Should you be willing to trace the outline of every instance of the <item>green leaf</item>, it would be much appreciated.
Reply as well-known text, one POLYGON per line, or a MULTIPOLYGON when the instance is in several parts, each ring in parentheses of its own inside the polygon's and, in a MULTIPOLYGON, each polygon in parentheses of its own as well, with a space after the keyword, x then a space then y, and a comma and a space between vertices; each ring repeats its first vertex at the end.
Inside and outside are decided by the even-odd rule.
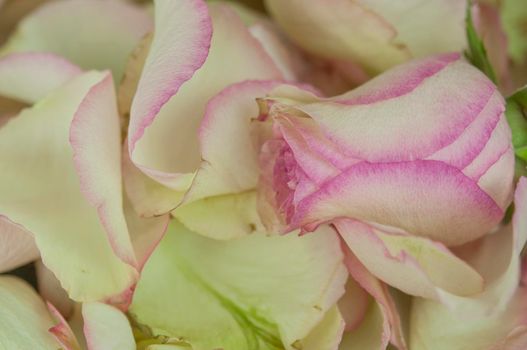
POLYGON ((166 235, 146 265, 136 289, 130 310, 136 330, 141 329, 141 342, 146 343, 183 345, 187 344, 194 350, 226 349, 233 350, 293 350, 300 347, 304 349, 331 350, 336 339, 325 339, 322 345, 320 337, 310 335, 324 327, 326 333, 340 336, 335 327, 340 327, 338 314, 330 311, 344 291, 347 272, 343 264, 339 241, 334 231, 327 226, 301 237, 294 233, 283 236, 270 236, 258 233, 227 241, 220 241, 204 237, 188 230, 185 226, 174 220, 169 226, 166 235), (312 348, 309 343, 316 340, 312 348))
POLYGON ((527 119, 526 115, 527 109, 527 86, 526 86, 507 98, 506 109, 506 116, 510 127, 512 131, 512 141, 515 151, 516 156, 522 160, 527 162, 527 119))
POLYGON ((473 65, 479 69, 492 81, 496 84, 497 80, 494 70, 487 56, 487 53, 483 41, 479 36, 475 28, 472 16, 472 0, 467 0, 466 20, 465 18, 466 26, 466 33, 468 45, 468 50, 465 51, 465 56, 473 65))

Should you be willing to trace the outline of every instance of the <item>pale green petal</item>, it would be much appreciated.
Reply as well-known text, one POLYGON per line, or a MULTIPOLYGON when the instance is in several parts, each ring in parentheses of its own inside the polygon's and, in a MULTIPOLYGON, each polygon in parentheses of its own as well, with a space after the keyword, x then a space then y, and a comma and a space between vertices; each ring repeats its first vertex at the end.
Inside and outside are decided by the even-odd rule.
MULTIPOLYGON (((343 337, 339 350, 376 350, 385 349, 384 341, 382 340, 387 336, 384 334, 383 322, 384 324, 382 313, 378 304, 372 300, 370 304, 369 309, 359 327, 351 332, 346 332, 343 337)), ((415 348, 418 350, 422 348, 415 348)))
POLYGON ((298 347, 303 350, 319 350, 324 349, 333 350, 337 350, 344 330, 344 320, 341 315, 337 306, 335 306, 327 312, 323 320, 313 329, 309 335, 300 342, 299 341, 298 347))
POLYGON ((55 339, 47 330, 54 326, 54 322, 44 303, 30 286, 25 282, 17 278, 6 276, 0 276, 0 349, 13 350, 35 349, 44 350, 56 350, 60 348, 60 344, 55 339))
POLYGON ((29 109, 25 110, 0 129, 0 163, 2 167, 0 174, 0 213, 33 233, 44 263, 56 276, 72 299, 86 301, 107 298, 120 293, 134 283, 137 275, 136 269, 123 261, 125 259, 132 264, 135 257, 130 243, 122 209, 119 159, 120 153, 119 126, 116 114, 111 116, 111 106, 113 86, 110 73, 90 72, 76 78, 29 109), (82 114, 78 111, 82 103, 82 114))
POLYGON ((0 273, 5 272, 26 264, 38 258, 40 254, 35 244, 33 235, 22 227, 13 223, 9 220, 0 216, 0 273))
POLYGON ((258 215, 256 201, 256 193, 252 191, 235 194, 211 197, 202 199, 180 207, 173 211, 172 215, 193 231, 210 238, 226 240, 241 237, 254 232, 263 230, 263 226, 258 215))
POLYGON ((261 349, 293 349, 293 344, 305 338, 323 318, 325 313, 331 308, 342 294, 347 274, 343 265, 339 242, 334 232, 326 227, 316 232, 300 237, 295 234, 283 236, 268 236, 259 233, 229 241, 219 241, 208 239, 187 230, 182 224, 173 221, 165 237, 145 266, 142 277, 138 284, 130 310, 138 323, 149 326, 153 335, 163 335, 175 339, 182 338, 191 344, 194 350, 207 350, 221 348, 232 350, 243 350, 252 349, 259 345, 261 349))
POLYGON ((120 310, 106 304, 95 302, 83 304, 82 311, 84 322, 84 333, 90 350, 135 350, 136 348, 132 330, 127 318, 120 310))
POLYGON ((49 93, 63 84, 70 79, 81 73, 81 69, 60 56, 48 53, 15 53, 10 55, 5 56, 0 59, 0 95, 9 98, 28 103, 34 103, 43 98, 49 93))
POLYGON ((152 19, 146 11, 125 2, 113 1, 72 0, 51 2, 40 7, 29 15, 22 21, 1 52, 3 54, 13 52, 51 52, 62 56, 86 69, 111 69, 114 74, 116 81, 120 80, 128 56, 144 35, 152 29, 152 19))
MULTIPOLYGON (((410 349, 445 350, 473 350, 490 349, 494 346, 506 341, 512 331, 519 326, 526 326, 525 316, 527 312, 527 301, 525 288, 520 288, 506 310, 498 314, 477 318, 467 319, 466 315, 460 315, 451 311, 445 306, 434 301, 418 298, 414 298, 411 310, 410 329, 410 349)), ((500 347, 492 349, 505 349, 500 347)), ((523 347, 515 349, 523 349, 523 347)))

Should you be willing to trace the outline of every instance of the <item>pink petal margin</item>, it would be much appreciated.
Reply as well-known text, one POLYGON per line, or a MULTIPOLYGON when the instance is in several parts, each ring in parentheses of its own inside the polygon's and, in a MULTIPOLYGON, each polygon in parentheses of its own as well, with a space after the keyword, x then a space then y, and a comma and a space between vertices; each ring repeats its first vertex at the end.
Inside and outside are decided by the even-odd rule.
POLYGON ((0 60, 0 95, 28 103, 34 103, 70 79, 81 73, 81 69, 64 58, 55 54, 49 53, 26 52, 24 53, 13 53, 3 57, 0 60))
POLYGON ((349 249, 344 241, 342 245, 345 254, 345 258, 344 262, 352 278, 373 297, 376 302, 378 303, 384 318, 383 325, 383 346, 387 346, 389 342, 395 345, 398 349, 402 350, 407 348, 403 333, 401 320, 394 301, 388 289, 387 285, 382 282, 372 275, 360 261, 353 254, 349 249))
POLYGON ((155 33, 150 52, 145 64, 131 108, 131 115, 129 129, 129 146, 130 154, 134 152, 135 145, 142 136, 145 130, 153 121, 160 110, 179 89, 181 85, 192 77, 195 72, 202 66, 208 56, 212 35, 212 24, 208 13, 207 6, 203 0, 183 0, 175 1, 161 0, 156 3, 156 24, 155 33), (171 62, 169 70, 164 69, 166 62, 171 62), (166 27, 170 27, 176 25, 178 29, 165 30, 166 27), (174 31, 180 35, 173 36, 174 31))
POLYGON ((49 311, 53 319, 58 323, 52 327, 48 330, 64 348, 66 350, 76 350, 80 349, 79 344, 72 330, 67 322, 54 305, 49 302, 46 302, 49 311))
POLYGON ((73 157, 77 173, 79 177, 81 190, 89 203, 97 209, 99 218, 107 234, 113 250, 120 259, 131 266, 137 268, 137 263, 125 219, 123 208, 121 161, 120 125, 112 74, 108 71, 106 77, 92 87, 80 105, 72 121, 70 131, 70 143, 73 149, 73 157))

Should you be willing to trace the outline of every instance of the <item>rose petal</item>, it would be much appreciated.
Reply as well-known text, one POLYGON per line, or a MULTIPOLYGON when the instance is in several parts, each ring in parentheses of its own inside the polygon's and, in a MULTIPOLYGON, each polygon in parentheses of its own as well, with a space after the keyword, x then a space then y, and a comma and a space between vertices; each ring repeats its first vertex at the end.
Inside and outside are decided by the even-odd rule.
POLYGON ((131 161, 127 146, 125 143, 123 153, 123 179, 127 195, 135 211, 142 217, 149 217, 162 215, 176 208, 183 198, 185 193, 184 190, 190 186, 192 179, 191 177, 188 185, 184 186, 180 191, 169 189, 157 181, 149 177, 131 161))
POLYGON ((393 41, 397 33, 393 26, 378 15, 356 2, 333 0, 329 3, 322 1, 313 1, 308 7, 300 0, 285 1, 277 0, 267 0, 266 4, 269 11, 277 22, 281 26, 294 42, 308 51, 326 58, 343 59, 359 62, 371 73, 378 73, 395 64, 401 63, 409 58, 410 54, 406 48, 393 41))
POLYGON ((155 249, 161 240, 165 233, 171 216, 168 214, 145 218, 138 215, 133 208, 128 198, 125 195, 124 202, 124 213, 126 218, 127 224, 138 265, 138 270, 141 271, 144 265, 155 249))
POLYGON ((258 231, 263 232, 264 228, 257 211, 257 200, 255 191, 246 192, 205 198, 179 207, 170 213, 187 227, 193 231, 210 238, 225 240, 239 238, 258 231))
POLYGON ((107 233, 111 245, 114 251, 121 260, 132 266, 136 266, 136 260, 127 227, 126 221, 123 213, 122 197, 120 127, 113 81, 109 74, 102 80, 92 87, 78 108, 71 123, 69 140, 73 151, 73 158, 76 170, 80 180, 80 189, 91 205, 96 208, 102 224, 107 233))
POLYGON ((295 215, 291 221, 291 227, 308 226, 338 217, 347 217, 399 228, 412 234, 430 238, 448 245, 462 244, 482 236, 492 227, 500 221, 504 212, 474 181, 455 168, 438 161, 414 161, 412 162, 376 163, 363 162, 352 166, 336 177, 327 182, 316 192, 302 200, 296 208, 295 215))
POLYGON ((522 177, 518 182, 515 194, 515 210, 512 221, 512 229, 509 225, 496 232, 492 233, 475 242, 470 243, 455 250, 457 255, 476 269, 481 274, 485 281, 486 287, 482 293, 468 298, 453 295, 444 292, 440 292, 440 300, 461 317, 470 319, 487 317, 500 312, 506 308, 510 300, 515 294, 520 281, 521 261, 521 252, 527 240, 527 218, 525 214, 527 210, 527 178, 522 177))
POLYGON ((344 321, 339 311, 338 307, 334 306, 326 314, 323 319, 310 333, 300 344, 301 348, 305 350, 338 350, 344 329, 344 321))
POLYGON ((1 173, 0 190, 2 197, 0 203, 0 212, 33 233, 44 263, 57 277, 72 299, 79 300, 96 300, 114 295, 129 287, 138 275, 136 269, 120 259, 115 252, 125 259, 134 259, 122 211, 119 163, 120 144, 118 115, 110 107, 110 101, 115 102, 115 96, 107 91, 112 87, 111 76, 107 73, 92 72, 80 76, 50 95, 30 109, 25 110, 0 130, 0 163, 5 165, 1 173), (74 150, 69 146, 70 135, 74 142, 74 150), (81 189, 88 197, 89 202, 82 196, 81 189), (70 131, 71 120, 76 121, 70 131))
POLYGON ((84 321, 84 330, 89 350, 107 350, 116 349, 123 350, 136 350, 136 345, 130 324, 124 313, 112 306, 97 302, 92 302, 88 303, 84 303, 82 307, 82 313, 84 321))
POLYGON ((258 156, 251 137, 251 119, 255 119, 258 115, 258 108, 255 99, 264 96, 280 83, 265 81, 246 81, 232 85, 223 90, 209 101, 199 131, 202 162, 197 172, 190 189, 186 196, 185 201, 190 201, 211 196, 247 191, 256 187, 259 175, 258 156), (231 156, 236 153, 236 157, 231 156))
POLYGON ((300 237, 293 235, 270 237, 260 233, 229 241, 218 241, 205 238, 189 231, 179 223, 173 222, 169 227, 169 231, 146 265, 136 290, 130 311, 135 315, 137 323, 148 325, 154 334, 183 339, 196 348, 248 348, 269 343, 293 350, 293 344, 300 345, 342 294, 346 276, 338 240, 332 231, 325 227, 316 233, 300 237))
POLYGON ((382 340, 385 347, 389 341, 401 350, 407 349, 406 342, 403 332, 401 319, 392 296, 389 291, 386 285, 373 276, 360 261, 350 250, 345 253, 345 263, 351 275, 359 284, 373 299, 378 305, 383 317, 383 333, 382 340))
POLYGON ((212 28, 205 3, 200 0, 186 0, 178 3, 160 0, 155 3, 155 32, 137 89, 136 97, 132 105, 129 132, 129 145, 131 154, 133 154, 137 141, 142 138, 146 128, 150 126, 161 109, 180 88, 180 86, 193 76, 196 70, 200 68, 207 57, 212 33, 212 28))
POLYGON ((41 260, 35 262, 38 291, 42 298, 53 305, 53 309, 55 309, 62 315, 65 317, 71 316, 74 307, 74 303, 68 296, 66 291, 61 286, 59 282, 51 271, 45 267, 41 260))
POLYGON ((28 103, 34 103, 36 102, 81 72, 80 68, 61 57, 50 53, 15 53, 0 58, 0 95, 28 103))
POLYGON ((355 330, 360 326, 368 311, 371 301, 371 296, 352 278, 349 277, 345 288, 346 292, 345 293, 338 302, 338 307, 345 323, 345 331, 347 332, 355 330))
POLYGON ((14 223, 4 217, 0 216, 0 273, 5 272, 26 264, 38 258, 40 254, 36 245, 32 234, 21 226, 14 223))
POLYGON ((362 223, 345 219, 336 221, 335 226, 346 242, 351 250, 370 272, 383 281, 409 294, 429 298, 438 299, 438 289, 443 289, 457 295, 471 295, 483 291, 483 279, 474 269, 453 254, 441 244, 419 237, 387 233, 362 223))
MULTIPOLYGON (((316 103, 298 105, 297 108, 311 116, 322 128, 331 139, 344 147, 350 156, 374 162, 381 161, 391 162, 426 158, 458 139, 471 123, 478 120, 480 113, 488 112, 496 124, 504 110, 503 99, 495 95, 496 87, 479 71, 460 59, 459 54, 446 54, 421 60, 417 60, 395 68, 359 87, 343 95, 316 103), (410 118, 414 115, 419 115, 419 118, 410 118)), ((487 140, 481 132, 480 142, 474 142, 469 146, 481 149, 487 140)), ((478 152, 465 152, 466 155, 474 157, 478 152)))
POLYGON ((510 348, 498 346, 514 341, 514 334, 510 334, 516 327, 521 326, 525 327, 527 321, 525 316, 527 307, 526 289, 520 287, 504 312, 485 317, 477 317, 469 320, 449 310, 445 305, 429 300, 415 298, 411 307, 410 330, 410 347, 417 349, 441 350, 447 348, 451 350, 482 349, 523 349, 527 344, 524 337, 519 339, 521 346, 516 348, 510 348))
POLYGON ((49 332, 54 335, 58 342, 63 346, 65 350, 80 350, 81 348, 72 330, 67 322, 61 314, 55 307, 51 302, 47 302, 47 308, 57 324, 49 329, 49 332))
POLYGON ((396 42, 405 44, 413 57, 423 57, 437 53, 461 51, 466 47, 465 26, 466 3, 462 1, 450 0, 414 0, 396 3, 390 1, 368 0, 359 0, 358 2, 369 10, 377 14, 394 26, 397 32, 396 42))
POLYGON ((25 282, 17 278, 9 276, 0 276, 0 307, 2 311, 0 314, 0 338, 5 349, 32 349, 55 350, 61 346, 47 329, 54 326, 54 322, 45 305, 32 288, 25 282))
POLYGON ((126 59, 141 38, 152 29, 152 21, 147 12, 126 2, 114 1, 102 1, 74 0, 72 1, 56 1, 45 4, 29 15, 19 24, 18 28, 2 50, 3 54, 15 52, 49 52, 57 54, 86 69, 111 69, 117 82, 120 80, 126 59))
POLYGON ((340 345, 339 350, 361 350, 365 349, 380 350, 385 350, 388 343, 388 338, 384 324, 383 315, 378 304, 372 301, 369 305, 366 315, 359 327, 351 332, 345 332, 340 345))
MULTIPOLYGON (((150 56, 147 61, 132 110, 129 144, 133 162, 151 177, 171 188, 181 190, 181 177, 196 170, 200 163, 198 140, 195 136, 207 102, 214 95, 230 84, 249 79, 279 79, 281 76, 274 64, 235 13, 225 5, 210 3, 209 8, 214 32, 210 44, 210 51, 207 56, 208 43, 206 34, 209 27, 201 28, 198 24, 190 28, 204 37, 199 40, 189 39, 195 45, 202 43, 199 47, 191 51, 194 55, 188 57, 193 70, 185 71, 184 79, 178 79, 176 84, 170 82, 170 89, 164 88, 162 84, 151 85, 156 83, 155 76, 162 76, 165 80, 169 76, 156 65, 149 66, 150 57, 160 57, 164 60, 171 55, 180 55, 186 51, 177 46, 172 46, 173 53, 164 49, 155 51, 155 36, 150 56), (161 101, 144 103, 152 95, 160 96, 161 101), (205 63, 189 80, 185 82, 198 67, 197 63, 202 62, 206 58, 205 63), (224 62, 230 62, 228 66, 233 68, 226 68, 224 62), (168 146, 172 152, 165 152, 168 146), (143 90, 141 81, 145 81, 143 90), (199 52, 198 58, 194 56, 199 52)), ((171 36, 177 22, 171 18, 172 27, 166 27, 166 36, 171 36)), ((192 16, 178 9, 184 18, 192 18, 192 16)), ((175 65, 180 62, 174 58, 170 61, 175 65)), ((172 66, 162 65, 165 70, 172 66)), ((185 64, 176 67, 187 67, 185 64)))

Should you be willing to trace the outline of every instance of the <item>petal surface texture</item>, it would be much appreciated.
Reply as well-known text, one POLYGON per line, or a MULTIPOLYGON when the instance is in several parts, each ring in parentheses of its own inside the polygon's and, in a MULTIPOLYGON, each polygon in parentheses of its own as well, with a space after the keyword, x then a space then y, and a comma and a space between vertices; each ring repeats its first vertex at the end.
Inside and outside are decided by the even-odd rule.
POLYGON ((87 342, 89 350, 136 350, 136 345, 129 322, 125 314, 121 311, 109 305, 97 302, 91 302, 89 303, 84 303, 82 307, 82 313, 84 321, 84 332, 87 342))
POLYGON ((48 53, 14 53, 0 58, 0 95, 28 103, 34 103, 43 98, 49 93, 80 73, 82 69, 59 56, 48 53))
POLYGON ((54 321, 47 309, 44 303, 33 289, 26 282, 14 277, 8 276, 0 276, 0 307, 2 311, 0 314, 0 347, 3 349, 32 349, 55 350, 61 346, 47 330, 54 326, 54 321))
POLYGON ((199 147, 197 133, 208 100, 228 85, 247 79, 280 79, 281 74, 259 43, 250 33, 236 13, 227 6, 220 4, 209 4, 208 9, 200 2, 188 2, 184 7, 168 2, 159 2, 156 24, 158 35, 154 35, 151 51, 147 58, 136 96, 132 105, 129 133, 129 144, 132 160, 146 174, 161 183, 177 191, 184 191, 189 187, 192 174, 200 165, 199 147), (174 20, 173 16, 163 20, 163 13, 171 10, 180 20, 174 20), (194 21, 185 28, 179 27, 189 21, 194 21), (167 61, 171 64, 159 64, 167 61))
POLYGON ((79 0, 67 1, 63 0, 44 4, 22 20, 17 29, 5 46, 0 50, 0 54, 19 52, 45 52, 57 54, 80 66, 85 69, 111 69, 116 81, 120 81, 127 58, 142 37, 152 29, 152 20, 149 14, 143 9, 122 1, 101 1, 79 0))
POLYGON ((430 239, 450 246, 463 244, 483 236, 500 222, 512 197, 514 168, 514 157, 511 142, 511 132, 504 115, 504 101, 494 84, 479 71, 460 58, 459 54, 444 54, 410 62, 396 67, 345 94, 331 98, 303 97, 297 91, 286 96, 281 88, 264 99, 268 105, 263 114, 273 122, 273 136, 262 147, 260 163, 263 174, 262 186, 271 196, 271 202, 290 230, 302 227, 308 230, 335 218, 346 217, 387 227, 387 231, 402 232, 430 239))
POLYGON ((337 0, 326 1, 320 0, 312 1, 308 7, 302 0, 285 1, 277 0, 266 0, 267 8, 272 16, 291 39, 297 44, 309 52, 325 58, 345 60, 360 64, 371 74, 376 74, 412 58, 447 52, 460 51, 466 46, 464 27, 465 3, 454 0, 411 0, 403 2, 396 2, 384 0, 359 0, 355 1, 337 0))
MULTIPOLYGON (((342 294, 346 277, 338 240, 334 233, 327 227, 314 234, 299 237, 294 234, 283 236, 269 236, 259 233, 225 242, 208 239, 189 231, 179 223, 173 222, 160 245, 146 265, 136 290, 130 310, 139 324, 149 325, 153 336, 162 335, 187 341, 194 350, 206 350, 214 348, 237 349, 249 349, 259 346, 263 349, 287 348, 294 349, 314 341, 310 335, 342 294)), ((338 315, 329 313, 321 326, 333 330, 329 333, 338 335, 342 328, 338 315)), ((324 345, 319 350, 332 349, 332 346, 324 345)), ((328 344, 334 344, 335 339, 328 339, 328 344)))
POLYGON ((9 121, 0 131, 0 162, 2 166, 0 191, 3 195, 0 204, 0 212, 8 218, 33 233, 44 263, 57 277, 72 299, 84 301, 104 299, 119 293, 134 283, 137 275, 134 256, 122 208, 120 165, 120 132, 112 81, 110 73, 89 72, 76 78, 35 105, 9 121))

